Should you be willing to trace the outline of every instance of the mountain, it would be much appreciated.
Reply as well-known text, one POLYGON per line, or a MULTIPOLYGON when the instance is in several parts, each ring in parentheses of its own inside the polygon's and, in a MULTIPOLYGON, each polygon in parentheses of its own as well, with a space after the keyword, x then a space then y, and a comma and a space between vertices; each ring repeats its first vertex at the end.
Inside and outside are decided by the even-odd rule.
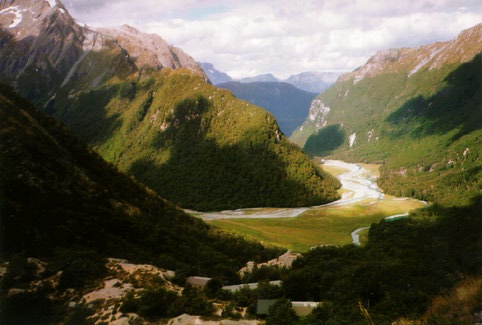
POLYGON ((262 82, 283 82, 291 84, 297 88, 312 93, 321 93, 334 83, 341 74, 336 72, 304 72, 290 76, 282 81, 271 74, 266 74, 234 80, 227 74, 216 69, 212 63, 201 63, 199 64, 211 82, 215 85, 235 81, 243 83, 262 82))
POLYGON ((237 98, 243 99, 255 105, 263 108, 272 113, 276 119, 282 132, 288 135, 303 122, 307 114, 312 100, 317 94, 303 91, 290 84, 283 82, 253 82, 249 83, 231 82, 217 84, 218 87, 230 90, 237 98))
POLYGON ((380 184, 386 191, 402 196, 415 196, 426 200, 448 204, 467 204, 474 195, 480 194, 482 170, 480 160, 482 153, 481 139, 482 131, 482 80, 481 75, 482 25, 478 25, 460 33, 455 39, 445 42, 440 42, 416 48, 404 48, 379 51, 369 59, 366 64, 352 72, 341 76, 335 84, 312 102, 309 114, 303 125, 293 132, 291 139, 312 155, 330 155, 353 161, 383 162, 380 184))
POLYGON ((305 72, 293 75, 292 75, 283 81, 293 85, 298 88, 308 92, 320 94, 325 90, 329 88, 332 84, 336 82, 337 78, 341 75, 341 73, 333 72, 305 72))
POLYGON ((193 59, 179 49, 169 45, 157 35, 141 33, 129 26, 124 26, 116 30, 110 29, 102 29, 96 30, 78 25, 59 1, 13 0, 15 1, 2 2, 0 18, 2 46, 0 52, 1 80, 11 83, 22 95, 36 103, 44 104, 55 95, 60 88, 73 88, 77 91, 85 88, 89 89, 94 88, 106 82, 112 77, 123 78, 135 72, 140 74, 146 69, 177 68, 187 68, 205 77, 203 72, 193 59))
POLYGON ((6 86, 0 85, 0 166, 0 213, 2 217, 0 227, 2 269, 0 299, 2 310, 0 317, 1 324, 56 323, 61 321, 42 321, 38 315, 57 317, 65 311, 69 302, 79 301, 86 289, 97 287, 100 279, 106 276, 104 266, 108 257, 127 259, 134 263, 147 263, 174 270, 179 274, 215 276, 228 281, 239 281, 236 271, 248 261, 255 259, 259 262, 275 256, 280 251, 265 249, 259 244, 228 235, 212 228, 199 219, 192 217, 119 171, 75 138, 58 122, 40 112, 6 86), (46 282, 37 281, 34 286, 24 284, 38 280, 41 272, 46 282), (52 304, 58 305, 56 310, 49 309, 52 304), (24 316, 30 320, 20 321, 24 316))
POLYGON ((262 82, 279 82, 280 80, 273 75, 271 74, 263 74, 252 77, 248 77, 240 79, 239 82, 243 83, 262 82))
POLYGON ((209 63, 199 63, 200 66, 203 70, 206 75, 213 85, 218 85, 218 84, 232 81, 232 78, 227 74, 216 69, 213 64, 209 63))
POLYGON ((212 64, 204 62, 201 66, 211 82, 218 87, 230 90, 238 98, 243 99, 272 113, 276 119, 283 133, 289 135, 303 122, 308 112, 311 101, 319 91, 304 91, 301 87, 316 89, 325 89, 330 85, 337 74, 331 73, 302 73, 298 75, 294 75, 282 82, 271 74, 269 74, 246 78, 236 81, 232 80, 228 75, 214 68, 212 64))
MULTIPOLYGON (((228 250, 222 249, 231 239, 218 233, 198 219, 192 217, 119 171, 75 138, 58 122, 40 112, 6 86, 1 85, 0 92, 1 133, 0 138, 1 165, 3 172, 0 181, 1 186, 2 242, 2 258, 17 253, 40 257, 51 256, 60 249, 70 249, 78 251, 93 250, 104 256, 111 256, 154 262, 165 267, 190 269, 195 264, 207 274, 215 270, 208 261, 219 258, 229 265, 234 255, 228 250), (217 250, 215 242, 226 240, 217 250)), ((244 263, 236 262, 236 267, 244 263)))
POLYGON ((2 44, 0 51, 0 80, 11 85, 23 96, 31 100, 44 111, 65 123, 68 128, 106 159, 153 189, 162 196, 185 208, 205 210, 261 206, 304 206, 325 203, 337 198, 338 181, 321 170, 284 137, 272 115, 208 84, 206 76, 189 56, 168 45, 159 36, 142 33, 128 26, 115 29, 91 29, 79 26, 60 3, 51 1, 16 0, 1 4, 2 44))

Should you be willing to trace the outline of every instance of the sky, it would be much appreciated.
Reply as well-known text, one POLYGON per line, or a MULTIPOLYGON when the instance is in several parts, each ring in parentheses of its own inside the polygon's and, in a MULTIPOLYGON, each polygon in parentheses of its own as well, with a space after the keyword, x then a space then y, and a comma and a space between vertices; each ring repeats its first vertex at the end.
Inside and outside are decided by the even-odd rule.
POLYGON ((332 71, 339 72, 350 71, 362 65, 378 50, 403 47, 414 47, 439 41, 446 41, 456 37, 459 32, 482 22, 482 1, 476 0, 178 0, 63 0, 64 5, 78 22, 93 27, 109 27, 129 24, 144 32, 159 34, 169 43, 184 50, 197 61, 213 63, 216 68, 235 78, 239 78, 270 73, 281 79, 305 71, 332 71))

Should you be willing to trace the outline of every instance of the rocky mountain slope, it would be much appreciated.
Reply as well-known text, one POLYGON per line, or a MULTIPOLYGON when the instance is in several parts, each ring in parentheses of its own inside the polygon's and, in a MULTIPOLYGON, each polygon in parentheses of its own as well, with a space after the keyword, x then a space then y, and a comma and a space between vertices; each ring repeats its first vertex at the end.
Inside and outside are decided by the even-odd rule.
POLYGON ((482 114, 481 105, 482 87, 481 77, 482 25, 478 25, 460 33, 454 40, 432 44, 416 48, 405 48, 380 51, 370 58, 366 64, 354 71, 340 77, 336 84, 313 101, 308 118, 293 134, 291 139, 313 155, 335 155, 349 160, 383 162, 381 184, 385 190, 400 195, 416 196, 428 200, 453 204, 463 204, 481 192, 481 154, 482 114))
POLYGON ((206 83, 207 78, 189 56, 166 44, 160 37, 141 33, 130 27, 95 30, 79 26, 58 1, 17 0, 0 4, 1 39, 0 56, 0 81, 6 82, 45 111, 64 122, 74 133, 95 149, 106 159, 143 182, 168 199, 186 208, 205 210, 259 206, 291 206, 321 204, 336 199, 338 182, 315 166, 299 149, 289 143, 270 114, 206 83))
POLYGON ((272 113, 276 119, 283 133, 289 135, 303 122, 307 114, 312 100, 317 94, 303 91, 288 83, 282 82, 253 82, 249 83, 231 82, 217 84, 218 87, 230 90, 237 98, 243 99, 253 104, 263 108, 272 113))
POLYGON ((15 0, 2 2, 0 6, 0 19, 2 44, 0 51, 1 80, 9 82, 24 96, 40 104, 45 104, 62 88, 76 89, 95 88, 113 77, 123 78, 134 72, 140 72, 147 68, 157 69, 164 68, 188 68, 204 76, 203 72, 193 59, 179 49, 169 45, 157 35, 143 34, 128 26, 124 26, 118 29, 106 29, 96 30, 78 25, 67 11, 60 1, 15 0))

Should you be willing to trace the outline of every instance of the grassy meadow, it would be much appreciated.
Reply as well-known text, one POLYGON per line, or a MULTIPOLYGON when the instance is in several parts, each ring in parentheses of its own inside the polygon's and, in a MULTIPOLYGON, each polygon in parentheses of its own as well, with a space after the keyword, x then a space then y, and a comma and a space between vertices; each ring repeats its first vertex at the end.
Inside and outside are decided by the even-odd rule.
MULTIPOLYGON (((225 219, 206 221, 210 224, 227 231, 242 235, 247 238, 257 240, 266 245, 272 245, 286 247, 299 252, 308 251, 312 246, 325 245, 342 245, 352 243, 351 232, 358 228, 369 226, 388 216, 407 212, 422 207, 423 203, 419 201, 408 199, 401 199, 387 195, 384 200, 368 200, 344 206, 327 206, 311 209, 294 218, 253 218, 225 219)), ((324 167, 326 171, 336 176, 344 172, 340 168, 324 167)), ((363 167, 370 170, 376 175, 378 165, 369 166, 365 165, 363 167)), ((361 237, 362 242, 367 239, 366 232, 362 232, 361 237)))

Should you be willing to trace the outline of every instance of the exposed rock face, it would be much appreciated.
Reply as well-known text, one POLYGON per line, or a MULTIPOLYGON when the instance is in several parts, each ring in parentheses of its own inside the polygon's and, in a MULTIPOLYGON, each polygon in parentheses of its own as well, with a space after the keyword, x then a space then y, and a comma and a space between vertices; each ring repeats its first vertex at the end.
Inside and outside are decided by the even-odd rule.
POLYGON ((176 69, 181 68, 187 68, 203 76, 204 73, 199 65, 188 55, 180 49, 169 45, 161 36, 154 34, 149 34, 143 33, 132 27, 124 24, 123 26, 115 29, 100 28, 96 31, 114 40, 133 57, 138 68, 153 68, 157 69, 166 68, 176 69))
POLYGON ((458 64, 470 61, 482 48, 482 23, 469 29, 462 31, 455 39, 445 42, 439 42, 415 48, 406 48, 382 50, 376 53, 368 60, 366 64, 350 73, 348 73, 340 77, 340 81, 353 79, 355 84, 366 77, 373 77, 380 74, 393 73, 401 71, 407 71, 407 78, 420 71, 438 69, 447 64, 457 63, 458 64))
POLYGON ((76 24, 60 3, 30 0, 16 0, 12 1, 3 1, 0 5, 0 79, 12 81, 17 88, 24 87, 32 83, 40 87, 29 87, 31 92, 40 92, 58 86, 63 77, 82 54, 83 34, 82 28, 76 24))
POLYGON ((160 36, 141 33, 132 27, 124 26, 117 29, 102 29, 96 30, 77 24, 59 1, 15 0, 0 2, 0 81, 12 84, 23 95, 40 104, 45 104, 61 87, 76 88, 92 88, 114 76, 125 76, 140 69, 151 68, 156 69, 169 68, 173 69, 186 68, 191 70, 207 79, 201 69, 193 59, 181 50, 167 44, 160 36), (100 59, 96 53, 102 53, 104 60, 100 59))

